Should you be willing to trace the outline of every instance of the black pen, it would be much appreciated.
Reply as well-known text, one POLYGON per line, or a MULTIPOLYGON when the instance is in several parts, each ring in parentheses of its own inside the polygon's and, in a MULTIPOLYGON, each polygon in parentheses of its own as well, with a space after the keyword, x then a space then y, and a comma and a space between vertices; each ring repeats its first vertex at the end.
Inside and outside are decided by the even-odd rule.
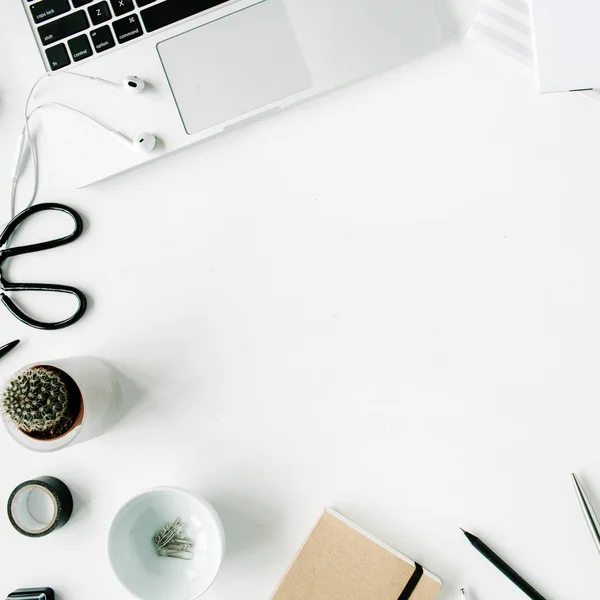
POLYGON ((546 600, 543 596, 521 577, 518 573, 496 554, 483 542, 477 537, 464 530, 461 529, 469 541, 474 547, 523 592, 533 600, 546 600))
POLYGON ((20 342, 20 340, 16 340, 6 345, 1 347, 0 348, 0 359, 2 358, 15 348, 20 342))

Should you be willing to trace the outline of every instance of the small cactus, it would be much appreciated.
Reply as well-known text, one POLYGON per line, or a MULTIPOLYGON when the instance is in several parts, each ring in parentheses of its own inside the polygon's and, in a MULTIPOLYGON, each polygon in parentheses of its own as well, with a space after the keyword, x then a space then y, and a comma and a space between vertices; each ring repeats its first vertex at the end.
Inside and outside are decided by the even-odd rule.
POLYGON ((53 367, 36 366, 17 374, 8 384, 1 395, 2 410, 7 419, 14 423, 20 430, 35 437, 39 437, 48 439, 57 437, 69 431, 75 422, 79 411, 79 400, 74 411, 74 397, 70 378, 62 371, 53 367))

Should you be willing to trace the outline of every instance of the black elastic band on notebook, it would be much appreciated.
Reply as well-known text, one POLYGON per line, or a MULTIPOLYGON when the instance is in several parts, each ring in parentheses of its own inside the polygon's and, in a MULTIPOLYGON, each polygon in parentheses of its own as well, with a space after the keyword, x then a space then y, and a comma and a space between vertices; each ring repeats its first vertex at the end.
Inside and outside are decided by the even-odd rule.
POLYGON ((415 562, 415 570, 408 582, 406 586, 400 595, 398 600, 408 600, 411 596, 416 588, 423 575, 423 567, 415 562))

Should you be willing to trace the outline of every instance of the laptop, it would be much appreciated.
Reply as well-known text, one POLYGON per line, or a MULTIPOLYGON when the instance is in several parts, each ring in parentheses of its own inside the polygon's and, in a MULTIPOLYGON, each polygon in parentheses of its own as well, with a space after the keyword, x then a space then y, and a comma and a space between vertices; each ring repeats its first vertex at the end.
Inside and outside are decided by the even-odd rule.
POLYGON ((131 136, 144 130, 153 133, 160 140, 156 152, 143 156, 117 144, 98 128, 73 114, 57 110, 43 123, 55 145, 53 153, 69 164, 77 176, 76 187, 84 187, 216 135, 360 79, 394 67, 441 43, 442 29, 431 0, 9 0, 21 3, 45 70, 53 74, 52 89, 59 95, 68 92, 67 101, 131 136), (117 89, 97 90, 80 78, 59 77, 68 71, 114 80, 135 74, 148 84, 143 93, 126 99, 117 89), (68 137, 75 127, 86 135, 68 137), (98 140, 98 147, 91 151, 89 139, 98 140))

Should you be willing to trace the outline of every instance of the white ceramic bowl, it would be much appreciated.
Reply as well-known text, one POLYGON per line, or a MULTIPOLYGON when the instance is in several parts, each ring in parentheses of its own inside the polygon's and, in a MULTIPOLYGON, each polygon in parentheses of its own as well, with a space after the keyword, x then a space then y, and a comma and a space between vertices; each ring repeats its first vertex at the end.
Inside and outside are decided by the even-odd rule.
POLYGON ((216 578, 224 556, 225 542, 222 524, 214 509, 205 501, 181 489, 164 487, 151 490, 134 497, 119 510, 110 526, 108 538, 108 555, 114 573, 128 591, 142 600, 194 600, 204 593, 216 578), (174 521, 178 516, 183 522, 185 535, 195 542, 195 552, 193 560, 183 560, 158 556, 153 540, 156 533, 165 523, 174 521))

